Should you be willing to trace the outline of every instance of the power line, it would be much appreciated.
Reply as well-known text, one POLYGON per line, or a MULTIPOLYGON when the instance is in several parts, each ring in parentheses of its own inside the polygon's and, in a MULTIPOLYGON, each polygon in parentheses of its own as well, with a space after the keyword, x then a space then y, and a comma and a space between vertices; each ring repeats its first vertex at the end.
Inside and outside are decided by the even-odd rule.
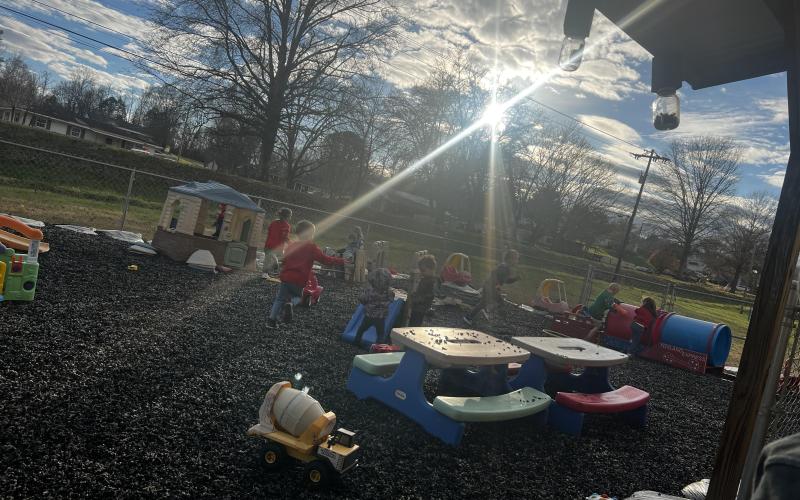
POLYGON ((68 28, 64 27, 11 8, 0 4, 0 8, 24 17, 39 22, 43 24, 66 32, 91 41, 111 49, 116 50, 167 69, 171 69, 169 66, 157 61, 128 50, 116 46, 86 35, 80 33, 68 28))
MULTIPOLYGON (((170 70, 169 66, 145 56, 83 34, 65 27, 10 8, 0 4, 0 8, 40 23, 66 32, 109 48, 132 56, 170 70)), ((564 117, 590 129, 637 149, 643 149, 642 147, 603 129, 585 122, 575 117, 542 102, 528 95, 527 99, 552 112, 564 117)), ((30 1, 53 9, 64 14, 69 15, 112 32, 120 34, 134 40, 145 43, 130 35, 72 13, 63 10, 39 0, 30 0, 30 1)), ((399 72, 415 80, 420 78, 386 60, 378 58, 382 63, 399 72)), ((421 50, 426 50, 441 57, 441 53, 417 43, 412 43, 407 37, 397 36, 407 43, 421 50)), ((98 51, 99 48, 78 40, 67 38, 75 42, 98 51)), ((413 55, 407 54, 414 59, 436 70, 433 65, 413 55)), ((134 60, 114 53, 110 54, 132 63, 137 64, 134 60)), ((361 12, 357 14, 368 20, 361 12)))
POLYGON ((37 0, 29 0, 30 2, 41 5, 61 13, 81 20, 92 25, 99 27, 110 32, 116 33, 138 42, 140 43, 144 43, 143 41, 133 36, 88 19, 79 15, 69 12, 47 3, 37 0))

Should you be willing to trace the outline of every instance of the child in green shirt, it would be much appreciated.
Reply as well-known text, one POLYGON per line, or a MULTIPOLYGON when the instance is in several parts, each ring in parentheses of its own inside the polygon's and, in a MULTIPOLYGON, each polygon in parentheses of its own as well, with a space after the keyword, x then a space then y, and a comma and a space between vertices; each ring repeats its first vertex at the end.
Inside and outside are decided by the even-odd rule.
POLYGON ((592 341, 596 341, 603 320, 606 314, 612 307, 616 303, 620 302, 614 297, 621 289, 620 285, 616 283, 610 283, 608 287, 600 293, 590 305, 584 307, 580 310, 580 314, 594 321, 595 326, 587 335, 586 340, 592 341))

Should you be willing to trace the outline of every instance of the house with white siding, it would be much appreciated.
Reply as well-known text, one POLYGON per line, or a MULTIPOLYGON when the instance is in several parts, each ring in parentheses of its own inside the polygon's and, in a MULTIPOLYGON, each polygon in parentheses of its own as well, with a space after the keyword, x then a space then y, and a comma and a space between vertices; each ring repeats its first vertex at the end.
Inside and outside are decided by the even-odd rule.
POLYGON ((143 150, 152 153, 160 153, 164 151, 164 147, 153 144, 154 140, 146 134, 132 129, 131 125, 122 125, 118 123, 84 118, 61 116, 53 116, 57 113, 46 113, 11 107, 0 107, 0 121, 8 123, 36 128, 77 139, 118 148, 143 150))

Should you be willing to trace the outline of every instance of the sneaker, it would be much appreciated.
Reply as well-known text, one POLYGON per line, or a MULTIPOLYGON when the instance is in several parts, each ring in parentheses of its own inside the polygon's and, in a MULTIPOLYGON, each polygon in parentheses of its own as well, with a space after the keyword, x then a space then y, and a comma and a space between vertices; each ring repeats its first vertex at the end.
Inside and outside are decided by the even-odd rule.
POLYGON ((287 302, 283 307, 283 322, 288 323, 292 322, 293 318, 293 307, 291 303, 287 302))
POLYGON ((277 323, 275 320, 271 319, 268 318, 267 321, 266 325, 267 329, 276 329, 277 327, 277 323))
POLYGON ((471 319, 466 316, 465 315, 462 319, 464 323, 465 323, 470 326, 472 326, 473 322, 471 319))

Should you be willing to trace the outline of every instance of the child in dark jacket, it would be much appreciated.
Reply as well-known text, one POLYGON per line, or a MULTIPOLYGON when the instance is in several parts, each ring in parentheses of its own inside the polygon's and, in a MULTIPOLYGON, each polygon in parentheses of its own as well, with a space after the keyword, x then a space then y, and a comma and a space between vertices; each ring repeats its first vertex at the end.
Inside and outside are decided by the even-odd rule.
POLYGON ((390 272, 384 268, 378 268, 369 273, 367 278, 369 286, 364 289, 359 297, 359 301, 364 305, 364 317, 356 333, 355 344, 360 345, 363 334, 371 327, 375 327, 377 335, 376 343, 381 344, 386 343, 387 337, 385 330, 385 321, 388 311, 388 307, 395 298, 395 294, 391 288, 391 282, 392 278, 390 272))
POLYGON ((502 262, 492 271, 483 286, 479 303, 463 318, 464 322, 471 325, 476 315, 488 306, 494 304, 501 305, 503 300, 501 293, 503 284, 510 284, 515 282, 520 278, 516 274, 515 268, 519 261, 519 253, 515 250, 510 249, 505 251, 502 262))
POLYGON ((304 220, 297 223, 296 230, 298 240, 289 244, 286 250, 280 277, 281 283, 276 297, 273 303, 267 323, 267 328, 274 329, 277 325, 277 317, 283 308, 283 322, 290 322, 293 317, 293 306, 301 301, 303 289, 308 281, 314 262, 318 261, 328 265, 344 265, 344 259, 326 256, 322 251, 313 241, 316 228, 313 223, 304 220))
POLYGON ((435 272, 437 263, 434 255, 424 255, 418 262, 418 268, 422 276, 415 290, 411 295, 410 300, 411 311, 409 321, 409 327, 417 327, 422 325, 425 314, 430 308, 434 300, 436 279, 435 272))

